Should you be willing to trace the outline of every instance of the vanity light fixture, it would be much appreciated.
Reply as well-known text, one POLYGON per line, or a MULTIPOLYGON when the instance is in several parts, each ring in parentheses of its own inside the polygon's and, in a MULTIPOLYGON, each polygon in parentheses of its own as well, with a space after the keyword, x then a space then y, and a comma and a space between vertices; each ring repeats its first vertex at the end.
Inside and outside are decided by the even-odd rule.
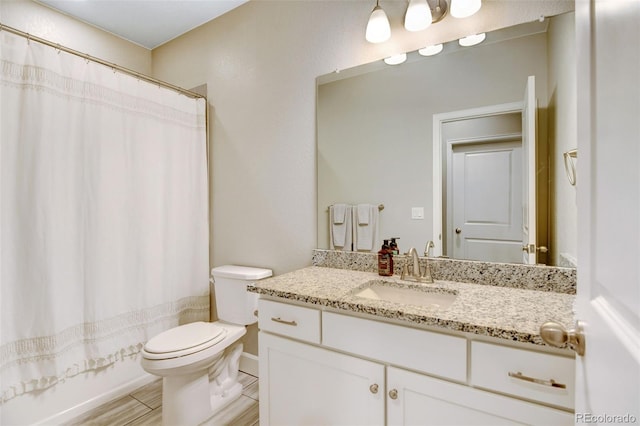
POLYGON ((424 48, 418 50, 418 53, 423 56, 431 56, 435 55, 439 53, 443 50, 443 44, 438 44, 436 45, 431 45, 424 48))
POLYGON ((405 14, 404 25, 405 29, 409 31, 420 31, 425 29, 431 25, 433 19, 430 6, 426 0, 410 0, 405 14))
POLYGON ((459 42, 460 46, 467 47, 473 46, 478 44, 485 40, 486 36, 485 32, 478 34, 472 35, 459 39, 459 42))
POLYGON ((458 18, 465 18, 470 16, 476 13, 481 7, 481 0, 451 0, 451 7, 450 12, 453 17, 458 18))
POLYGON ((385 12, 379 5, 379 0, 377 0, 376 5, 370 15, 366 28, 365 39, 371 43, 381 43, 388 40, 390 37, 390 26, 388 18, 385 12))
POLYGON ((402 63, 406 61, 407 57, 407 53, 402 53, 400 54, 394 55, 390 57, 384 59, 384 62, 389 65, 397 65, 402 63))

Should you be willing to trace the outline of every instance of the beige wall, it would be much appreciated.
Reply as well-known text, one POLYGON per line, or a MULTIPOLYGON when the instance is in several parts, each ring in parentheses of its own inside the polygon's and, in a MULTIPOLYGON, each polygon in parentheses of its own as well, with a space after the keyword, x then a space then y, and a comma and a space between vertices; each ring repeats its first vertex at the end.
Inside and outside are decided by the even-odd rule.
POLYGON ((118 37, 36 3, 31 0, 0 0, 0 22, 3 24, 76 50, 119 65, 144 74, 151 75, 151 51, 118 37))
POLYGON ((576 148, 577 144, 576 61, 575 54, 574 19, 573 12, 554 19, 549 29, 549 81, 548 85, 549 95, 549 121, 550 165, 551 170, 550 183, 550 201, 551 205, 550 226, 550 241, 554 242, 550 248, 552 260, 555 264, 567 266, 561 257, 577 260, 577 220, 576 187, 570 185, 565 172, 563 153, 576 148))

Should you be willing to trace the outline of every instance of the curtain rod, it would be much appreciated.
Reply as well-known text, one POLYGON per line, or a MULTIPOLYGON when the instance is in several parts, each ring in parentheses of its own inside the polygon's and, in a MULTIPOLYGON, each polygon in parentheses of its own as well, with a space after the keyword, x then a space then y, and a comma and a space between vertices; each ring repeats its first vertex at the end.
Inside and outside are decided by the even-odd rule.
POLYGON ((5 31, 25 38, 29 41, 31 40, 80 57, 103 65, 148 82, 162 86, 193 98, 205 98, 207 97, 191 91, 154 78, 116 64, 108 62, 103 60, 47 40, 0 23, 0 32, 5 31))

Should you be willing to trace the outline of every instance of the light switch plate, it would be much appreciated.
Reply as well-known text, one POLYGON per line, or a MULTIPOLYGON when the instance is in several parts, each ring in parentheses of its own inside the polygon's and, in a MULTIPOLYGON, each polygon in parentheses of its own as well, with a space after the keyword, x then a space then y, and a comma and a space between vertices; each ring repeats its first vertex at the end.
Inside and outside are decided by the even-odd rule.
POLYGON ((422 207, 412 207, 411 212, 411 219, 417 220, 421 220, 424 219, 424 208, 422 207))

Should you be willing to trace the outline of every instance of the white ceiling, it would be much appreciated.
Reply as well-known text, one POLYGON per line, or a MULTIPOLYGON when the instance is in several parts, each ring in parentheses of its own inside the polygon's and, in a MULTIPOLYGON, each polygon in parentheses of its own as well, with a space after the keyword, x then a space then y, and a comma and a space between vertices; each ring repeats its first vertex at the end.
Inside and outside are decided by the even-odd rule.
POLYGON ((153 49, 243 4, 249 0, 34 0, 40 3, 147 48, 153 49))

